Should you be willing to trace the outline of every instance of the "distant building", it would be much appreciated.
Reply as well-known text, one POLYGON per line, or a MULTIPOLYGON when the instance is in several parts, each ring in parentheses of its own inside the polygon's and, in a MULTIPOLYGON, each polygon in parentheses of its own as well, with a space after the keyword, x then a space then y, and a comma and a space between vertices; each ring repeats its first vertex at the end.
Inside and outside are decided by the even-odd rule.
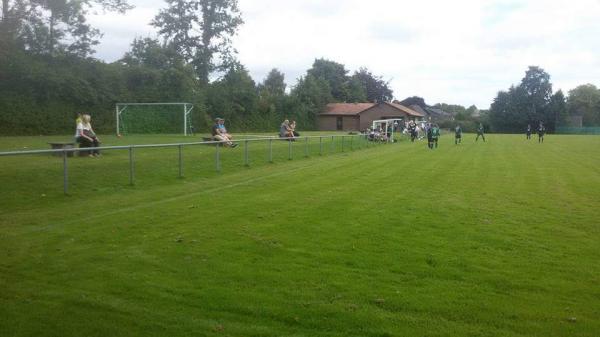
POLYGON ((425 114, 396 103, 385 102, 383 103, 336 103, 328 104, 323 112, 318 115, 318 129, 322 131, 363 131, 371 127, 374 120, 389 119, 418 120, 423 118, 425 114))

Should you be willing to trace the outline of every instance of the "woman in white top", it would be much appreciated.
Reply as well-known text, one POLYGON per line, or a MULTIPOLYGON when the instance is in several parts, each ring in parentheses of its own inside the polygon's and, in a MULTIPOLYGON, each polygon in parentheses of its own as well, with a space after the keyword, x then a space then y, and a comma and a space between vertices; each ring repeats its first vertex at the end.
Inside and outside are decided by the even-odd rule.
POLYGON ((91 125, 91 116, 87 114, 84 114, 81 119, 81 122, 77 124, 76 135, 75 134, 76 140, 80 145, 81 148, 92 148, 91 152, 87 153, 90 157, 99 156, 100 154, 99 150, 93 149, 100 146, 100 142, 93 129, 91 125))

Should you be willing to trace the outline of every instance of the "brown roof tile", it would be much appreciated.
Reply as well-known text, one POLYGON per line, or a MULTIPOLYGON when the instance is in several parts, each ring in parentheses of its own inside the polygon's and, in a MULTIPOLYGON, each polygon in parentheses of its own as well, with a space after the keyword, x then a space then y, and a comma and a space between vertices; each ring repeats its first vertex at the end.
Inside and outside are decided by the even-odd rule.
POLYGON ((326 108, 322 115, 357 115, 362 112, 375 106, 377 103, 330 103, 332 104, 327 104, 326 108))
POLYGON ((424 117, 425 115, 423 113, 415 111, 416 110, 411 109, 400 104, 395 103, 391 103, 387 102, 387 103, 395 108, 400 110, 411 116, 418 117, 424 117))

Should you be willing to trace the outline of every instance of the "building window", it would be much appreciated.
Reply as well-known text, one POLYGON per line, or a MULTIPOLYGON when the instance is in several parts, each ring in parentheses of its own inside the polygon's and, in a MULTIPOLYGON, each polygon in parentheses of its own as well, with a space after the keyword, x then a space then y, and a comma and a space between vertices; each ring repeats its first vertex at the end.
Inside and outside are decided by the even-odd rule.
POLYGON ((343 130, 343 117, 337 117, 336 126, 338 131, 339 130, 343 130))

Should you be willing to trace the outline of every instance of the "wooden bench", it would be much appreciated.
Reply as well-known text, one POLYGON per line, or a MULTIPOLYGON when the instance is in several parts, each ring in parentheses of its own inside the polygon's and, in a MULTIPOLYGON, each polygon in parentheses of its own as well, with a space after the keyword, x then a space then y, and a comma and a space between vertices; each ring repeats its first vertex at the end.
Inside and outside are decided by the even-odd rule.
MULTIPOLYGON (((75 148, 76 143, 74 142, 48 142, 52 149, 71 149, 75 148)), ((66 153, 68 157, 73 157, 74 153, 74 151, 70 151, 66 153)), ((63 156, 63 153, 59 152, 55 152, 57 153, 52 153, 53 155, 58 156, 63 156)))

